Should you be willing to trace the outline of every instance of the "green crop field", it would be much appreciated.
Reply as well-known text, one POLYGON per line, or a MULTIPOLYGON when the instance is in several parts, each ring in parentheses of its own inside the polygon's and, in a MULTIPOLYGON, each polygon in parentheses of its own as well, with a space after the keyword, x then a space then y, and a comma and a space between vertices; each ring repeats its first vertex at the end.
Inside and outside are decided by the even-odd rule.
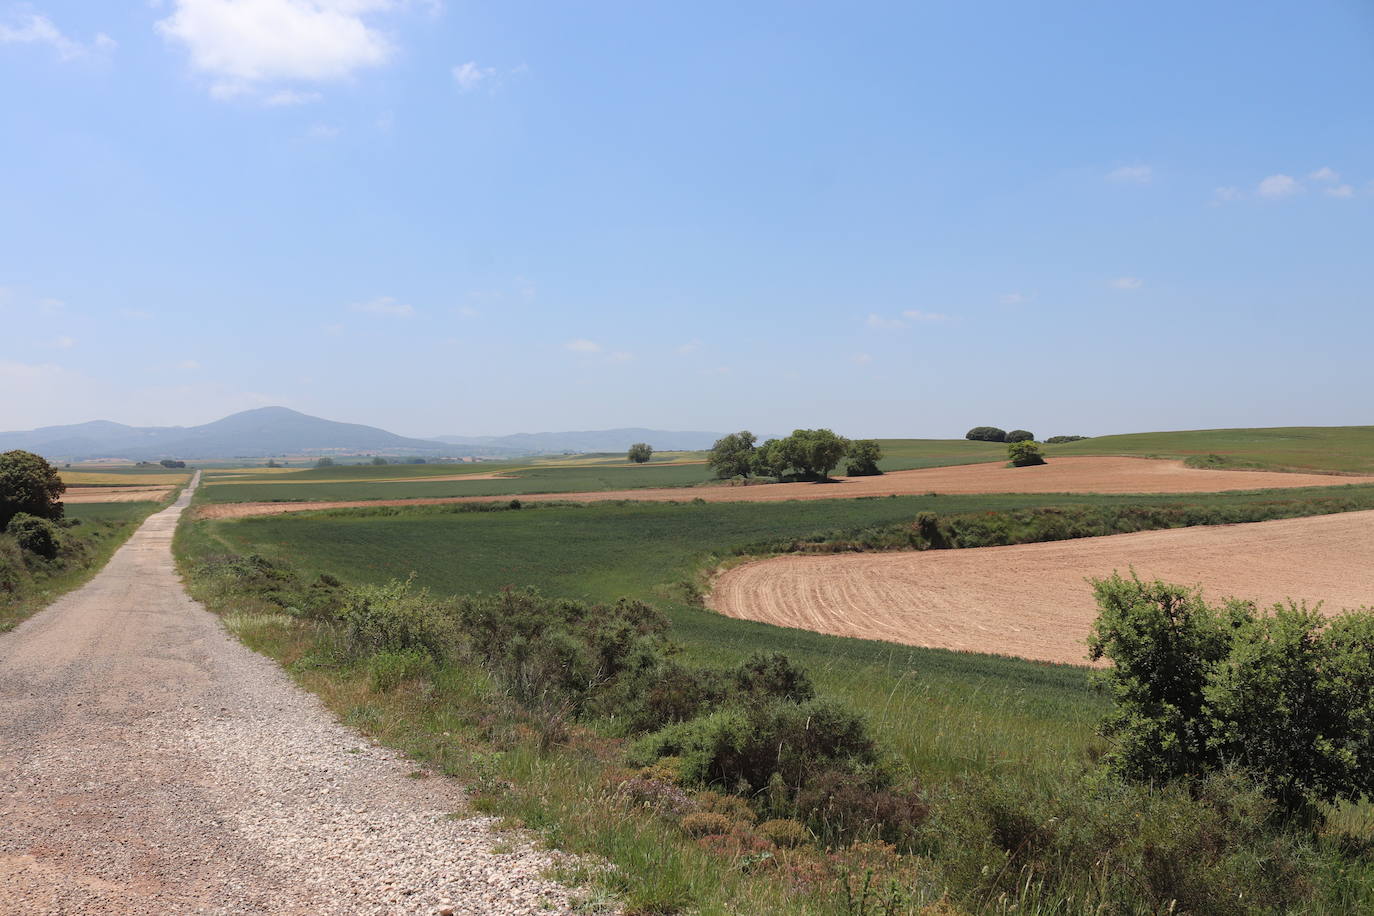
POLYGON ((905 470, 1007 460, 1007 448, 1005 444, 959 439, 944 440, 938 439, 878 439, 884 456, 879 466, 885 471, 905 470))
POLYGON ((1081 441, 1045 447, 1047 456, 1064 455, 1113 455, 1184 458, 1219 455, 1226 466, 1374 474, 1374 426, 1304 427, 1206 430, 1140 433, 1097 437, 1081 441))

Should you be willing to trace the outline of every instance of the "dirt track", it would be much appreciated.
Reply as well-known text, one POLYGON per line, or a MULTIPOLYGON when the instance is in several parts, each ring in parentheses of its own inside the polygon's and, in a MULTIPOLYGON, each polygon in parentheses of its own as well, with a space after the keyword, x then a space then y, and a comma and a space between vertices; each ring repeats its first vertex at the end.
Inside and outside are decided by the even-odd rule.
MULTIPOLYGON (((833 499, 897 495, 1019 493, 1190 493, 1340 485, 1374 482, 1374 478, 1311 474, 1187 469, 1181 461, 1115 457, 1061 457, 1042 467, 1008 468, 1001 462, 894 472, 876 477, 844 478, 829 484, 795 483, 744 487, 716 486, 680 488, 653 488, 573 493, 519 494, 521 502, 553 501, 586 502, 618 500, 740 502, 833 499)), ((503 501, 511 496, 466 496, 462 497, 275 503, 269 502, 208 504, 197 508, 199 516, 217 518, 268 515, 323 509, 503 501)))
POLYGON ((1188 528, 1008 547, 812 557, 781 557, 738 566, 719 577, 707 604, 725 615, 829 633, 922 646, 1012 655, 1057 662, 1086 664, 1084 643, 1096 611, 1087 579, 1133 568, 1143 577, 1203 586, 1209 597, 1237 596, 1269 605, 1289 597, 1323 602, 1328 613, 1374 603, 1374 510, 1240 525, 1188 528))
POLYGON ((228 636, 217 620, 183 592, 171 558, 169 542, 188 494, 144 523, 97 577, 0 638, 0 914, 23 914, 434 914, 451 905, 454 914, 571 913, 568 892, 540 876, 551 860, 484 818, 452 818, 465 804, 455 784, 442 778, 406 778, 415 766, 337 724, 316 699, 297 688, 280 668, 228 636))

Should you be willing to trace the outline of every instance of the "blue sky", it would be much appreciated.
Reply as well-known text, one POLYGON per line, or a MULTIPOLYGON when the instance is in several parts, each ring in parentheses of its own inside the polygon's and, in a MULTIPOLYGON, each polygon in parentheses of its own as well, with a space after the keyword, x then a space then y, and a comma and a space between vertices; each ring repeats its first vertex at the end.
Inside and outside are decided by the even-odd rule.
POLYGON ((1363 0, 1209 3, 476 3, 367 0, 46 0, 0 3, 0 429, 102 418, 137 424, 193 424, 266 403, 424 436, 623 426, 774 431, 825 424, 849 435, 950 436, 982 422, 1052 434, 1225 426, 1369 423, 1374 291, 1374 5, 1363 0))

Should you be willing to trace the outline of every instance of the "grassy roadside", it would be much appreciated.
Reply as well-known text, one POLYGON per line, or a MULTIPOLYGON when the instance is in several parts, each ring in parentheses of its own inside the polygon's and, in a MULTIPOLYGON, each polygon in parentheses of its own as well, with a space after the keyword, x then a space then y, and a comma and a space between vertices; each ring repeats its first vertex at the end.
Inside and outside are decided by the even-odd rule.
POLYGON ((47 606, 59 597, 90 580, 149 515, 166 506, 169 502, 139 502, 74 504, 66 506, 66 518, 79 524, 62 530, 66 542, 55 560, 45 560, 22 551, 4 535, 0 533, 0 633, 7 632, 23 620, 47 606))

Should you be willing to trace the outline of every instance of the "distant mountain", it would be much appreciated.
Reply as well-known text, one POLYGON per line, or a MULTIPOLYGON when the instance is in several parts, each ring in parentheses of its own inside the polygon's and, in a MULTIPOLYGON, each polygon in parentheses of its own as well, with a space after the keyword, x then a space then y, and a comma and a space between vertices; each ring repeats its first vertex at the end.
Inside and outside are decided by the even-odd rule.
POLYGON ((402 437, 375 427, 326 420, 281 407, 265 407, 237 413, 214 422, 194 427, 133 427, 104 420, 18 432, 0 432, 0 450, 25 449, 48 457, 72 460, 99 458, 150 459, 164 458, 206 459, 334 452, 386 452, 394 454, 447 455, 459 451, 440 441, 402 437))
POLYGON ((670 431, 641 428, 621 428, 608 430, 530 433, 524 433, 502 436, 436 436, 437 441, 460 446, 509 449, 528 454, 573 452, 625 452, 633 443, 646 442, 660 451, 701 450, 708 449, 724 434, 698 431, 670 431))

